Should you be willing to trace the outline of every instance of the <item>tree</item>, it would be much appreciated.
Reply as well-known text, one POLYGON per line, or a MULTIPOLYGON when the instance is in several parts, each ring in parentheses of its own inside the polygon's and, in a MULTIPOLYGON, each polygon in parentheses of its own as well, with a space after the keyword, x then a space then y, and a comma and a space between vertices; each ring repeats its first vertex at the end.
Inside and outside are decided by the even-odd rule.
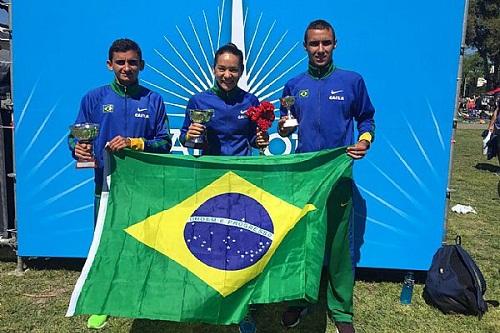
POLYGON ((485 70, 484 61, 481 57, 477 51, 473 53, 465 55, 463 60, 462 77, 462 91, 464 96, 469 96, 476 94, 477 86, 476 88, 477 79, 481 77, 485 77, 485 70))
POLYGON ((493 88, 499 85, 500 81, 499 71, 500 61, 500 0, 470 0, 467 23, 466 38, 466 43, 468 47, 476 48, 479 55, 483 60, 484 72, 488 81, 488 87, 493 88), (490 74, 490 66, 493 66, 494 72, 490 74))

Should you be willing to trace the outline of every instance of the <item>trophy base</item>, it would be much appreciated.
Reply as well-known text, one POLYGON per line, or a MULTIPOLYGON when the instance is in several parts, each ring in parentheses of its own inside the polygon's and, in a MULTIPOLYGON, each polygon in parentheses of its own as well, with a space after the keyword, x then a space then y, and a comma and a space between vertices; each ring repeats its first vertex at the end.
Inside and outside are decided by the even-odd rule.
POLYGON ((186 140, 184 146, 190 148, 194 148, 198 147, 204 143, 204 140, 201 138, 197 137, 190 140, 186 140))
POLYGON ((77 169, 86 168, 97 168, 97 164, 95 160, 90 160, 92 161, 77 161, 76 166, 77 169))
POLYGON ((284 122, 283 127, 286 128, 293 128, 298 126, 298 122, 297 119, 293 118, 292 119, 288 119, 284 122))
POLYGON ((195 143, 191 141, 186 141, 184 145, 184 146, 189 148, 193 148, 195 147, 195 143))

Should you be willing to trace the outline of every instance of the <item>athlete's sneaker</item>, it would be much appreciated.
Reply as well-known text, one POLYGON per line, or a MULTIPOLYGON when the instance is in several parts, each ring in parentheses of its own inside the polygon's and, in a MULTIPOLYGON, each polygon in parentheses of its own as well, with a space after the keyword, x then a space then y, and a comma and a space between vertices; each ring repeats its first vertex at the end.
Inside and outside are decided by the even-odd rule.
POLYGON ((337 333, 355 333, 355 330, 353 324, 349 322, 335 322, 336 330, 337 333))
POLYGON ((251 316, 250 311, 239 324, 239 333, 255 333, 257 332, 256 328, 256 324, 254 319, 252 315, 251 316))
POLYGON ((288 307, 286 311, 282 314, 281 323, 283 327, 288 328, 292 328, 296 326, 300 323, 301 318, 308 314, 308 307, 290 306, 292 307, 288 307))
POLYGON ((90 329, 100 329, 106 326, 108 317, 107 315, 91 315, 88 320, 87 323, 87 327, 90 329))

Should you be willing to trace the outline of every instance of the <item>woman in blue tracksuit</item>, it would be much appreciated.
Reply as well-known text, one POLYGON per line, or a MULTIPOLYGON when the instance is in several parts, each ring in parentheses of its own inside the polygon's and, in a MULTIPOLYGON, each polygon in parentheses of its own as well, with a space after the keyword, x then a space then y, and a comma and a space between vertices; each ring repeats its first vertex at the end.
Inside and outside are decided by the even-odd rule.
MULTIPOLYGON (((189 140, 200 136, 206 133, 207 142, 201 145, 196 143, 195 148, 202 150, 202 154, 206 155, 243 156, 252 154, 252 147, 259 148, 266 148, 269 143, 268 135, 257 130, 257 126, 244 114, 249 107, 260 105, 256 96, 237 87, 238 82, 243 72, 243 54, 235 45, 230 43, 216 50, 213 69, 216 81, 215 85, 209 90, 194 95, 188 102, 185 118, 181 131, 180 140, 183 145, 189 140), (204 125, 191 122, 189 115, 189 109, 210 109, 214 110, 211 120, 204 125)), ((256 326, 250 312, 239 325, 239 333, 256 333, 256 326)))
POLYGON ((203 146, 198 144, 194 147, 202 150, 203 155, 243 156, 252 154, 252 147, 258 148, 268 146, 268 140, 267 135, 256 131, 256 125, 244 114, 249 107, 260 105, 256 96, 239 88, 237 84, 243 72, 243 53, 233 44, 228 44, 218 49, 215 55, 213 72, 217 81, 211 89, 197 94, 190 99, 186 108, 186 113, 180 137, 181 144, 185 145, 187 140, 193 139, 206 133, 207 141, 203 146), (211 120, 204 125, 191 122, 189 115, 189 109, 210 109, 214 110, 211 120))

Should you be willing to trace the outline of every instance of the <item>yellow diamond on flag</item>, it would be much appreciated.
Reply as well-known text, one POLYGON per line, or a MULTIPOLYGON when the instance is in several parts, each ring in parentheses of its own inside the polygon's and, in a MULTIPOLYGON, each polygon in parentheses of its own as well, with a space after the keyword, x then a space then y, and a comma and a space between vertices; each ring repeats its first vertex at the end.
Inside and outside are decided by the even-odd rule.
POLYGON ((316 209, 313 204, 307 204, 301 209, 265 191, 232 172, 228 172, 210 184, 184 200, 175 206, 151 216, 140 222, 129 227, 125 231, 137 240, 165 255, 187 269, 225 297, 238 289, 261 273, 284 238, 300 219, 309 212, 316 209))

